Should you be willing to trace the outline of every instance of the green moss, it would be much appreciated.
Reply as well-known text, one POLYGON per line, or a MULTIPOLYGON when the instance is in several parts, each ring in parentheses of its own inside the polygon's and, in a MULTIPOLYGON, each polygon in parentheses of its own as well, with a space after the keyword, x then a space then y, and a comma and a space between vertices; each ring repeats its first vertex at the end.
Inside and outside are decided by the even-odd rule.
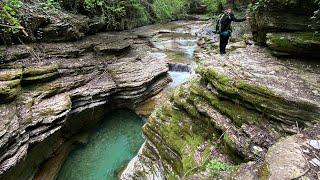
POLYGON ((50 73, 42 75, 35 76, 29 77, 23 77, 22 81, 24 85, 25 84, 40 82, 44 82, 49 81, 56 78, 57 77, 59 73, 57 72, 52 72, 54 73, 50 73))
POLYGON ((198 72, 206 74, 209 79, 213 79, 217 81, 219 83, 223 85, 228 85, 231 81, 231 79, 227 76, 223 75, 219 73, 213 68, 205 68, 201 67, 203 68, 198 68, 198 72))
POLYGON ((267 35, 267 40, 268 38, 267 44, 273 49, 278 50, 276 51, 290 52, 294 52, 295 54, 300 53, 306 52, 310 50, 316 52, 317 48, 318 50, 320 46, 320 35, 316 33, 312 32, 298 32, 294 33, 272 33, 267 35))
POLYGON ((25 68, 23 72, 23 77, 29 77, 48 74, 53 73, 58 71, 58 66, 56 65, 51 65, 53 66, 43 67, 35 68, 33 67, 25 68))
POLYGON ((239 80, 235 82, 235 87, 239 88, 239 89, 253 93, 261 96, 268 97, 274 97, 275 95, 271 90, 267 88, 268 87, 254 85, 249 83, 249 82, 243 80, 239 80))
POLYGON ((232 86, 232 82, 230 78, 217 72, 214 68, 202 68, 200 72, 206 77, 217 90, 229 95, 230 96, 232 97, 237 95, 237 90, 236 88, 232 86))
POLYGON ((193 84, 191 87, 191 92, 200 96, 204 98, 206 100, 199 100, 202 101, 207 101, 217 110, 222 114, 226 116, 232 120, 238 127, 241 127, 243 123, 258 124, 262 121, 266 120, 263 115, 251 110, 250 110, 239 104, 234 102, 222 99, 221 99, 205 88, 203 87, 199 84, 193 84))
POLYGON ((179 87, 174 90, 172 98, 177 105, 178 105, 187 111, 191 116, 196 118, 200 118, 201 116, 196 108, 192 103, 193 102, 189 102, 189 100, 190 99, 186 98, 190 96, 189 90, 183 87, 179 87))
POLYGON ((271 176, 269 169, 268 170, 268 166, 266 163, 262 165, 259 170, 259 179, 264 180, 269 180, 270 174, 271 176))
POLYGON ((17 80, 7 81, 3 82, 5 83, 0 84, 0 98, 1 102, 6 102, 16 97, 20 91, 20 79, 15 79, 17 80))
POLYGON ((231 147, 234 147, 235 145, 235 144, 228 134, 226 132, 223 136, 223 139, 225 143, 231 147))
POLYGON ((5 87, 11 88, 18 87, 16 86, 20 85, 21 80, 19 79, 14 79, 16 80, 6 81, 4 82, 2 87, 7 88, 5 87))
MULTIPOLYGON (((194 155, 200 145, 202 145, 206 142, 206 138, 211 137, 212 130, 210 128, 208 123, 203 123, 203 121, 193 117, 189 111, 185 110, 186 104, 192 106, 192 102, 186 102, 190 100, 190 94, 184 94, 186 89, 181 89, 176 91, 176 98, 179 97, 179 104, 182 100, 185 104, 180 106, 184 111, 175 107, 170 103, 165 103, 151 115, 147 124, 144 128, 144 133, 147 137, 157 148, 161 157, 174 167, 175 174, 179 174, 179 176, 187 176, 203 168, 205 160, 202 164, 195 161, 194 155), (172 157, 172 152, 177 153, 177 157, 172 157), (162 140, 159 140, 160 136, 162 140)), ((203 152, 205 157, 210 155, 209 143, 203 152)))
POLYGON ((208 82, 222 95, 233 101, 238 102, 247 106, 251 106, 256 110, 267 116, 270 118, 277 118, 282 121, 284 120, 293 124, 297 122, 304 124, 306 118, 310 121, 315 121, 315 122, 320 120, 315 107, 307 102, 303 102, 289 101, 284 97, 280 95, 274 93, 266 87, 261 86, 244 81, 235 79, 227 84, 223 84, 219 82, 218 77, 220 77, 219 73, 212 67, 201 67, 196 70, 202 75, 203 79, 208 82))
POLYGON ((2 70, 0 73, 0 81, 5 81, 17 79, 21 79, 22 73, 22 68, 18 69, 14 69, 2 70))

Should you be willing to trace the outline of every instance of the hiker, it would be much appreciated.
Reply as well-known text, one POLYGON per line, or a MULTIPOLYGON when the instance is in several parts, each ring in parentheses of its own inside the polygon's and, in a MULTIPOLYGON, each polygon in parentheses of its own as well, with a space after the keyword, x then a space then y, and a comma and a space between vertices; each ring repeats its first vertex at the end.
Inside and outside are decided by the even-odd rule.
POLYGON ((232 21, 237 22, 242 22, 246 20, 248 18, 238 19, 236 18, 232 12, 232 8, 230 7, 228 7, 223 14, 220 15, 217 21, 216 30, 216 32, 220 34, 220 45, 219 43, 220 50, 220 54, 226 54, 226 52, 225 50, 228 43, 229 37, 231 36, 232 30, 231 23, 232 21))

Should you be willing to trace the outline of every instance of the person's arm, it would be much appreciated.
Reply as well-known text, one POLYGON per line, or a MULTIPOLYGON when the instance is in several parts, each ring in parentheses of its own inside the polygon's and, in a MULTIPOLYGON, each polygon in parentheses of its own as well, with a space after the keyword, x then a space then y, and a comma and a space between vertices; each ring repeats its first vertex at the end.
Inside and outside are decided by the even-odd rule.
POLYGON ((237 22, 242 22, 246 20, 246 18, 242 18, 238 19, 233 15, 235 14, 231 14, 230 18, 231 18, 232 21, 237 22))

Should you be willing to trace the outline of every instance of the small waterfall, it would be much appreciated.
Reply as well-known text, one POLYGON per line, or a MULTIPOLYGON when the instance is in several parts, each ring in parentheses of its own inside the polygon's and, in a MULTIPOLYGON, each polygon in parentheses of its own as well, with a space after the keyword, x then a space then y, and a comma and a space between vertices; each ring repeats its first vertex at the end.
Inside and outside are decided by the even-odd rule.
POLYGON ((177 64, 169 63, 169 71, 178 72, 191 72, 191 67, 189 65, 183 64, 177 64))

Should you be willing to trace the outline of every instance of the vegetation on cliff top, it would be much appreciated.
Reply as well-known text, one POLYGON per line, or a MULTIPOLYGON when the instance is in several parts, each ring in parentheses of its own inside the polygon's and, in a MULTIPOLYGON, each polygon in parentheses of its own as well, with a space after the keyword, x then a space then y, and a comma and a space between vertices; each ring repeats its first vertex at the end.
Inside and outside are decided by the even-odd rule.
POLYGON ((22 4, 21 0, 11 0, 9 1, 0 1, 0 21, 1 29, 3 29, 10 32, 15 33, 19 31, 20 25, 19 18, 17 14, 17 11, 21 8, 22 4))
MULTIPOLYGON (((132 0, 128 1, 124 0, 93 0, 75 1, 41 0, 32 1, 14 0, 4 0, 0 2, 0 24, 2 33, 7 33, 14 34, 25 28, 21 26, 24 16, 28 16, 26 9, 33 9, 33 12, 39 12, 42 14, 52 16, 54 11, 59 10, 72 10, 64 7, 69 4, 77 5, 73 8, 79 8, 80 10, 75 12, 93 17, 95 16, 99 17, 108 24, 109 27, 118 27, 123 19, 127 19, 134 22, 139 26, 148 24, 151 22, 164 22, 184 18, 188 12, 192 9, 194 4, 202 4, 207 7, 208 13, 213 14, 221 10, 222 5, 226 3, 226 0, 216 0, 218 1, 204 0, 199 1, 193 0, 154 0, 152 3, 146 0, 132 0)), ((55 14, 59 14, 60 11, 55 13, 55 14)), ((56 18, 60 18, 58 15, 56 18)))

